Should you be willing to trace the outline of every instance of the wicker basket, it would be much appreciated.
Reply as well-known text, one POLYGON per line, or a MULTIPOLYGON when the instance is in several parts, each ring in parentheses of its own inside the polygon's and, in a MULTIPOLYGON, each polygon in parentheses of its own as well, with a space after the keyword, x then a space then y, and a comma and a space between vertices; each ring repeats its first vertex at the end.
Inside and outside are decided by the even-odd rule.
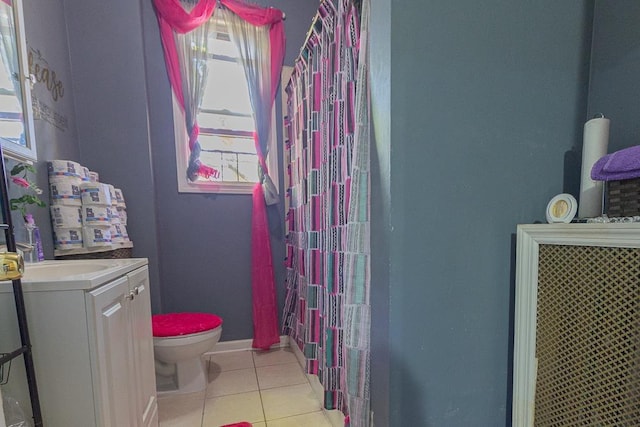
POLYGON ((621 217, 636 216, 640 215, 640 178, 626 180, 610 181, 606 183, 605 198, 605 211, 608 217, 621 217))
POLYGON ((110 251, 94 252, 84 253, 64 255, 59 255, 55 256, 55 259, 63 260, 96 259, 105 259, 128 258, 132 258, 132 248, 118 248, 110 251))

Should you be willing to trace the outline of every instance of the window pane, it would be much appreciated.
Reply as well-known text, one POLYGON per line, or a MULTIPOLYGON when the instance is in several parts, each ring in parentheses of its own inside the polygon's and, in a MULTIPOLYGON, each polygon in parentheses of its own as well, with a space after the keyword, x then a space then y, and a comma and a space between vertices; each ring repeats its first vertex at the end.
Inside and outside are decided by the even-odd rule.
POLYGON ((237 62, 229 59, 240 57, 234 44, 229 41, 227 34, 218 34, 208 39, 207 81, 204 88, 203 98, 197 118, 200 129, 199 141, 201 149, 200 162, 215 169, 218 173, 206 179, 198 178, 201 182, 253 183, 258 181, 258 165, 253 136, 247 136, 254 132, 255 128, 246 80, 243 68, 237 62))
MULTIPOLYGON (((231 41, 218 38, 209 37, 208 42, 208 52, 213 54, 225 56, 234 58, 238 58, 239 54, 237 48, 231 41)), ((223 37, 225 36, 218 35, 218 37, 223 37)))
POLYGON ((201 177, 197 177, 199 181, 210 181, 219 182, 223 181, 222 172, 222 154, 218 152, 201 152, 200 159, 201 162, 217 170, 219 173, 216 177, 216 175, 211 176, 208 180, 201 177))
POLYGON ((220 173, 216 176, 212 176, 208 179, 199 178, 200 181, 227 182, 258 182, 257 156, 253 155, 239 155, 234 153, 202 152, 200 158, 201 162, 216 169, 220 173))
POLYGON ((257 155, 238 154, 238 165, 239 175, 243 177, 246 182, 259 182, 257 155))
POLYGON ((17 97, 11 87, 11 91, 5 90, 0 85, 0 111, 10 113, 22 114, 22 109, 17 97))
POLYGON ((208 60, 208 77, 201 109, 218 110, 227 110, 238 113, 251 114, 252 110, 251 107, 243 69, 237 63, 217 60, 208 60))
POLYGON ((23 137, 22 108, 15 92, 13 78, 9 75, 7 70, 0 59, 0 133, 4 138, 9 139, 18 144, 24 145, 21 141, 23 137))
POLYGON ((256 154, 254 141, 250 138, 229 137, 225 136, 200 134, 198 140, 200 143, 202 151, 236 152, 239 153, 256 154))
POLYGON ((255 147, 252 139, 242 138, 230 138, 213 135, 200 135, 199 140, 202 149, 200 159, 201 162, 216 169, 220 174, 217 176, 213 176, 206 180, 200 178, 201 181, 226 182, 258 182, 258 167, 257 156, 255 153, 255 147), (243 154, 243 152, 250 154, 243 154))
POLYGON ((198 123, 200 128, 223 129, 227 129, 231 130, 253 132, 255 128, 254 125, 254 121, 252 117, 247 117, 231 116, 223 114, 205 113, 201 112, 198 117, 198 123))
POLYGON ((238 158, 236 153, 230 154, 226 153, 222 155, 223 163, 223 167, 222 171, 224 181, 231 181, 236 182, 240 181, 238 173, 238 158))

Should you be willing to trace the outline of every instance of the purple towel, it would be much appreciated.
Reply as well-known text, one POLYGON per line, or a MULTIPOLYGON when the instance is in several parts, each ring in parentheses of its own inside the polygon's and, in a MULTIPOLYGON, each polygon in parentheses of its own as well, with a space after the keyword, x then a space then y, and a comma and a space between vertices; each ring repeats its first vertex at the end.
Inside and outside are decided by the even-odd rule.
POLYGON ((640 177, 640 146, 633 146, 604 156, 597 161, 593 166, 591 172, 591 179, 599 181, 606 181, 632 179, 640 177))

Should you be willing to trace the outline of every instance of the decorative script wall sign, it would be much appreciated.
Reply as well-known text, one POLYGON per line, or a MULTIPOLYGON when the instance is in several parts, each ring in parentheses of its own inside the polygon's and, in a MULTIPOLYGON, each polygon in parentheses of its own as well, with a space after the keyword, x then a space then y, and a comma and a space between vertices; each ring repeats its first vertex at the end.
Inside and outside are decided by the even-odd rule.
MULTIPOLYGON (((32 77, 34 90, 40 84, 46 88, 55 103, 64 96, 64 86, 55 73, 44 58, 39 49, 34 49, 29 46, 28 59, 29 73, 32 77)), ((64 115, 59 113, 52 107, 42 100, 36 93, 41 91, 32 91, 32 107, 34 115, 34 119, 44 120, 58 129, 62 131, 66 131, 68 127, 68 118, 64 115)))
POLYGON ((37 83, 44 83, 51 95, 53 100, 56 101, 64 96, 64 87, 62 82, 58 80, 55 71, 52 71, 48 63, 43 57, 40 51, 30 47, 29 50, 28 57, 29 73, 35 77, 37 83))

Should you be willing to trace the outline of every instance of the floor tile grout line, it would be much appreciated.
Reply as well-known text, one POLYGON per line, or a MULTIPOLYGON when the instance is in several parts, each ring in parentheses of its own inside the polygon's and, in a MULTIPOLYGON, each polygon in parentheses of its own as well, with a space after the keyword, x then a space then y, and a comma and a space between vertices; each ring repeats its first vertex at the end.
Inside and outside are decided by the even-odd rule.
POLYGON ((267 420, 265 408, 262 395, 262 391, 257 373, 257 368, 255 364, 254 352, 252 352, 252 358, 254 365, 254 372, 256 379, 256 380, 258 387, 258 392, 260 397, 260 401, 263 415, 263 419, 266 427, 267 425, 267 420))
POLYGON ((244 367, 231 369, 220 370, 219 373, 227 372, 231 372, 239 370, 251 369, 255 369, 255 367, 251 366, 246 366, 248 367, 244 367))
POLYGON ((207 394, 206 392, 208 387, 211 370, 211 356, 209 356, 207 363, 207 386, 205 387, 204 394, 202 400, 202 408, 200 422, 200 427, 204 427, 204 418, 206 406, 207 394))

